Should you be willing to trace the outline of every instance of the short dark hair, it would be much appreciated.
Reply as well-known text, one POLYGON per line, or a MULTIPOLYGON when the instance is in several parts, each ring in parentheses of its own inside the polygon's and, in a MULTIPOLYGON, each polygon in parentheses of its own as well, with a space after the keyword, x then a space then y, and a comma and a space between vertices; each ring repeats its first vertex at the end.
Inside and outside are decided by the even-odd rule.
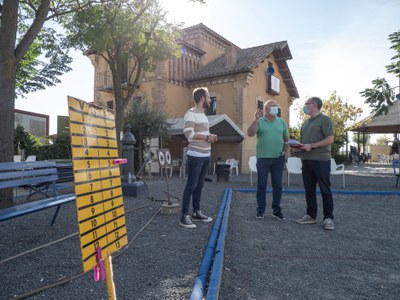
POLYGON ((193 92, 193 98, 196 104, 197 103, 198 103, 202 97, 206 97, 206 92, 207 94, 208 90, 206 87, 198 87, 200 88, 196 88, 193 92))
POLYGON ((311 97, 306 101, 309 101, 315 104, 316 104, 316 105, 319 111, 321 109, 323 104, 322 100, 318 97, 311 97))

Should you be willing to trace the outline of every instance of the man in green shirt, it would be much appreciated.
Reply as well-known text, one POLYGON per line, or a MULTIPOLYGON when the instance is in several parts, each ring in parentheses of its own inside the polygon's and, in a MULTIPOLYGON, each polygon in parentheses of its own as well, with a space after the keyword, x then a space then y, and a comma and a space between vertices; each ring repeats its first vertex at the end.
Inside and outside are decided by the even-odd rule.
POLYGON ((318 183, 321 192, 323 203, 324 228, 330 230, 334 230, 333 217, 333 200, 330 183, 331 145, 334 140, 334 126, 331 118, 320 111, 322 107, 322 100, 317 97, 311 97, 306 102, 303 111, 311 117, 303 123, 301 130, 301 142, 303 145, 301 154, 302 160, 302 174, 306 200, 307 204, 307 214, 302 218, 295 221, 299 224, 313 224, 317 223, 316 219, 317 213, 317 208, 316 187, 318 183))
POLYGON ((273 190, 272 195, 273 199, 272 204, 272 215, 279 220, 285 220, 280 206, 282 191, 282 176, 286 153, 288 147, 286 143, 289 138, 287 125, 283 119, 278 116, 279 109, 276 101, 270 100, 264 104, 264 117, 261 110, 256 111, 254 120, 247 130, 248 136, 252 136, 257 135, 256 155, 257 159, 257 211, 256 218, 264 218, 264 214, 266 209, 266 189, 269 172, 271 174, 271 181, 273 190))

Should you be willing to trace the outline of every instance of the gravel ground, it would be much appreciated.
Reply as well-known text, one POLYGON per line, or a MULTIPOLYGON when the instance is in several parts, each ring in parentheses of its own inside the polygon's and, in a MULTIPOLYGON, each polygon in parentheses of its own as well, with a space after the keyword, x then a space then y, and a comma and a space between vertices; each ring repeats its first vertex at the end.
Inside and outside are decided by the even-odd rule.
MULTIPOLYGON (((255 193, 234 192, 225 251, 224 271, 221 284, 220 299, 400 299, 399 230, 400 196, 379 196, 335 195, 335 231, 329 232, 324 230, 321 224, 299 226, 293 221, 305 214, 305 203, 303 195, 283 194, 282 206, 287 220, 282 222, 268 216, 261 220, 255 219, 255 193)), ((194 231, 178 227, 179 215, 167 216, 156 212, 165 199, 166 183, 164 179, 154 177, 147 182, 153 202, 144 196, 133 198, 124 198, 128 236, 131 244, 113 259, 114 280, 118 299, 188 299, 213 225, 200 223, 194 231), (154 219, 134 238, 141 229, 155 215, 154 219)), ((74 203, 63 205, 54 226, 48 226, 54 209, 39 212, 0 223, 0 300, 9 299, 83 272, 82 267, 76 220, 76 208, 74 203), (20 253, 70 235, 68 239, 35 252, 6 262, 1 261, 20 253)), ((105 282, 94 282, 91 271, 65 285, 46 290, 27 299, 107 299, 107 290, 105 282)), ((366 165, 362 168, 348 169, 346 178, 347 190, 394 190, 395 179, 386 166, 381 169, 372 165, 366 165)), ((218 183, 212 175, 212 182, 206 182, 202 198, 202 211, 216 218, 225 187, 250 188, 248 175, 234 176, 230 183, 218 183)), ((169 182, 172 194, 180 199, 186 182, 175 176, 169 182)), ((300 176, 291 178, 291 189, 302 189, 300 176)), ((341 190, 341 177, 333 178, 333 187, 341 190)), ((270 204, 270 192, 266 198, 270 204)))

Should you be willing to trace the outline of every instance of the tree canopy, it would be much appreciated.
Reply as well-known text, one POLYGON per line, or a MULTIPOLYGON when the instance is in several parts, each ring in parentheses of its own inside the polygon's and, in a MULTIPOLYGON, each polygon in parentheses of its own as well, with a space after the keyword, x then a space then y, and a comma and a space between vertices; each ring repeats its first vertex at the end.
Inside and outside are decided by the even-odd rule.
MULTIPOLYGON (((68 64, 70 60, 66 52, 62 52, 63 46, 59 41, 59 36, 55 35, 51 28, 45 25, 50 20, 57 22, 68 14, 78 10, 83 9, 89 5, 100 1, 90 0, 1 0, 0 5, 0 102, 1 107, 0 114, 0 162, 7 162, 12 161, 14 150, 14 112, 16 95, 44 88, 59 82, 59 75, 69 70, 68 64)), ((0 192, 0 206, 4 207, 12 204, 12 190, 3 188, 0 192)))
POLYGON ((113 84, 113 92, 115 103, 115 113, 117 133, 123 130, 124 111, 133 100, 144 71, 152 71, 156 69, 158 63, 179 54, 179 48, 176 42, 178 37, 179 30, 178 26, 168 22, 165 16, 166 14, 157 1, 153 0, 131 1, 120 0, 102 5, 94 5, 84 11, 72 15, 66 24, 70 45, 88 53, 102 57, 107 63, 111 71, 113 84))
MULTIPOLYGON (((373 88, 367 88, 363 91, 359 93, 366 98, 364 102, 371 107, 373 112, 376 117, 384 113, 386 115, 388 112, 389 108, 395 100, 396 93, 395 92, 395 87, 390 86, 385 78, 379 78, 372 80, 373 88)), ((400 30, 389 35, 389 39, 393 45, 389 48, 392 49, 397 53, 391 59, 393 62, 385 67, 388 73, 395 74, 400 80, 400 30)))
POLYGON ((389 39, 393 45, 389 48, 392 49, 397 53, 391 59, 393 62, 385 67, 388 73, 390 73, 395 74, 399 79, 400 77, 400 30, 398 31, 393 33, 389 35, 389 39))
POLYGON ((148 151, 150 139, 156 137, 166 138, 170 135, 168 131, 170 127, 167 121, 168 117, 165 111, 163 111, 151 105, 146 98, 143 98, 139 101, 134 101, 127 111, 125 117, 125 122, 131 125, 131 131, 137 141, 135 146, 138 150, 138 159, 139 165, 135 166, 138 167, 142 165, 144 161, 144 154, 148 151))

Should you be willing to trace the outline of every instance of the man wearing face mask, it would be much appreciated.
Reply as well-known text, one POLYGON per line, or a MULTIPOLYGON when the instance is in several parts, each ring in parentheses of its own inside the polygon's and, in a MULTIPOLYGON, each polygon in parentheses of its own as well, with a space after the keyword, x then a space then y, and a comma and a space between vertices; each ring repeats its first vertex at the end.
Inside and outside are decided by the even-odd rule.
POLYGON ((207 88, 202 87, 194 90, 193 95, 195 106, 187 111, 184 117, 184 127, 183 132, 189 143, 187 152, 188 174, 187 184, 183 193, 182 202, 182 213, 179 225, 185 228, 196 228, 196 226, 192 221, 210 222, 214 219, 203 214, 200 209, 201 192, 203 187, 210 160, 211 143, 217 142, 217 135, 209 133, 209 122, 204 112, 210 105, 211 101, 209 92, 207 88), (190 199, 192 198, 193 213, 190 217, 189 213, 190 199))
POLYGON ((300 149, 303 150, 300 154, 302 158, 302 174, 307 206, 307 210, 306 215, 302 218, 295 221, 299 224, 313 224, 317 223, 317 208, 316 187, 318 182, 321 193, 323 204, 324 228, 330 230, 334 230, 333 215, 333 200, 330 183, 331 144, 334 142, 334 126, 331 118, 320 111, 323 103, 321 99, 317 97, 311 97, 306 102, 303 108, 303 112, 311 116, 305 121, 301 128, 301 142, 304 146, 300 149))
POLYGON ((269 100, 264 105, 264 110, 265 114, 264 117, 261 110, 256 110, 254 120, 247 130, 247 134, 251 137, 257 135, 256 153, 257 159, 257 210, 256 217, 262 219, 266 209, 266 191, 268 176, 270 172, 273 192, 272 193, 272 215, 279 220, 285 220, 280 206, 282 191, 282 176, 288 145, 284 143, 287 142, 289 138, 287 125, 283 119, 278 116, 279 109, 275 100, 269 100))

